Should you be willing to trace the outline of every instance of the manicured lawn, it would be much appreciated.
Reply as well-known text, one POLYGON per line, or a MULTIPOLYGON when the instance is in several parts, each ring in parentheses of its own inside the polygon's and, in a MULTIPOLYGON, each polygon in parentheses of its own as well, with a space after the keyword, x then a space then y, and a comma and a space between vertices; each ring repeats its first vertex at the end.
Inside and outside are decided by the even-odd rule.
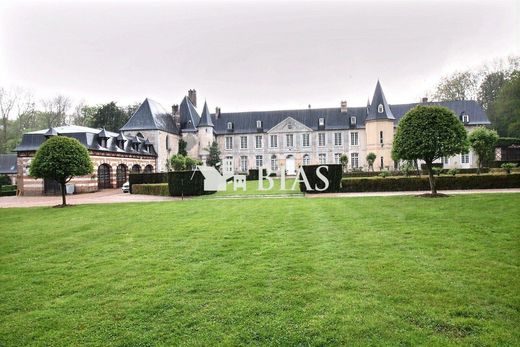
POLYGON ((234 190, 233 182, 228 182, 226 191, 220 191, 210 195, 205 195, 200 198, 214 198, 230 196, 271 195, 299 195, 304 196, 301 192, 297 183, 294 190, 292 189, 295 178, 289 178, 285 179, 285 186, 282 190, 282 179, 274 177, 273 180, 273 185, 272 189, 267 190, 269 187, 269 183, 266 178, 262 181, 264 190, 259 190, 259 181, 246 181, 246 190, 240 189, 234 190))
POLYGON ((441 199, 424 199, 413 197, 310 199, 189 200, 163 203, 88 205, 66 208, 0 209, 0 346, 40 345, 55 346, 86 345, 142 346, 157 345, 351 345, 520 345, 520 339, 520 194, 458 196, 441 199))

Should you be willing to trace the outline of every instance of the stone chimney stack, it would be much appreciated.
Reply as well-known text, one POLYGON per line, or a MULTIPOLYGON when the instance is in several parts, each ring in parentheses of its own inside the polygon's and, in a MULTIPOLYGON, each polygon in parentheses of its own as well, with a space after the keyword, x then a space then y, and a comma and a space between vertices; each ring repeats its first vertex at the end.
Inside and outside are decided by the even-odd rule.
POLYGON ((347 102, 346 100, 342 100, 341 103, 341 113, 347 113, 347 102))
POLYGON ((179 108, 178 104, 174 104, 173 106, 172 104, 172 115, 175 116, 178 112, 179 108))
POLYGON ((193 105, 196 107, 197 107, 197 101, 196 90, 194 89, 190 89, 188 92, 188 97, 193 105))
POLYGON ((421 103, 428 103, 428 97, 424 97, 421 99, 421 103))
POLYGON ((216 107, 215 112, 215 116, 217 119, 220 118, 221 111, 220 107, 216 107))
POLYGON ((178 104, 174 104, 173 106, 172 104, 172 115, 174 122, 179 129, 180 127, 180 121, 179 106, 178 104))

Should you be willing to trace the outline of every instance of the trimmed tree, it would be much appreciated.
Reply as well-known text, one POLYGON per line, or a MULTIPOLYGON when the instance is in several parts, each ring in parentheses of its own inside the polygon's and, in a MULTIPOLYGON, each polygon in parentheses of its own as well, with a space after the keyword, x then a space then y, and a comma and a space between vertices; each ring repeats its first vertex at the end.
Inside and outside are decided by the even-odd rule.
POLYGON ((340 157, 340 162, 343 168, 343 171, 346 172, 347 170, 349 160, 347 155, 346 154, 342 154, 340 157))
POLYGON ((220 156, 221 152, 216 141, 213 141, 211 145, 208 150, 209 151, 209 155, 205 163, 209 166, 213 166, 213 167, 219 163, 221 161, 220 156))
POLYGON ((463 125, 453 112, 445 107, 435 106, 426 106, 420 105, 408 111, 399 123, 393 143, 393 149, 395 157, 405 160, 420 160, 424 161, 428 171, 431 192, 433 195, 437 194, 432 167, 433 161, 446 156, 452 156, 456 154, 466 152, 468 148, 467 133, 463 125))
POLYGON ((496 131, 488 129, 484 127, 478 127, 469 134, 468 139, 471 147, 478 157, 477 164, 478 162, 477 174, 479 174, 482 167, 483 162, 492 159, 493 154, 495 145, 498 140, 498 135, 496 131))
POLYGON ((58 136, 54 136, 42 143, 30 165, 30 175, 35 178, 52 179, 59 183, 61 187, 62 199, 62 206, 66 206, 66 191, 65 186, 73 177, 86 175, 93 173, 93 166, 87 149, 77 140, 73 138, 58 136))
POLYGON ((377 155, 375 153, 371 152, 366 156, 366 159, 370 170, 371 167, 372 171, 374 171, 373 165, 377 157, 377 155))

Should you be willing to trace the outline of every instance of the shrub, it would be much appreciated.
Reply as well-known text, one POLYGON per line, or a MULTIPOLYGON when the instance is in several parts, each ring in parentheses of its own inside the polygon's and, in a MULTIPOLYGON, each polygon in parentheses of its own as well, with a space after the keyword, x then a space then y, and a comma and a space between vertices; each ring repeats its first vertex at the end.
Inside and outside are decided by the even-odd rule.
POLYGON ((452 176, 456 176, 460 171, 459 169, 453 168, 449 170, 448 173, 448 174, 452 176))
POLYGON ((156 184, 135 184, 133 187, 133 194, 155 195, 162 196, 169 196, 169 188, 167 183, 158 183, 156 184))
POLYGON ((1 185, 0 188, 0 196, 12 196, 16 195, 17 186, 9 184, 10 185, 1 185))
POLYGON ((212 192, 204 192, 204 177, 201 172, 197 170, 198 171, 176 171, 168 173, 168 180, 169 192, 171 196, 193 196, 214 193, 212 192))
POLYGON ((12 182, 11 181, 10 177, 6 175, 0 175, 0 186, 5 185, 11 185, 12 182))
POLYGON ((317 193, 336 192, 340 190, 341 186, 342 172, 342 164, 324 164, 322 165, 306 165, 302 166, 302 170, 303 170, 312 190, 308 192, 305 185, 303 182, 300 182, 300 192, 317 193), (327 170, 323 169, 320 170, 320 173, 328 179, 329 185, 327 189, 323 191, 319 191, 315 190, 316 185, 320 189, 324 187, 323 180, 319 179, 316 173, 317 168, 324 166, 328 168, 327 170))
MULTIPOLYGON (((421 191, 429 189, 429 179, 426 177, 393 177, 385 179, 377 178, 343 179, 341 192, 365 192, 388 191, 421 191)), ((510 175, 492 175, 451 176, 442 176, 437 179, 438 189, 445 190, 484 189, 520 188, 520 174, 512 174, 510 175)))
POLYGON ((443 170, 442 167, 439 167, 436 166, 432 167, 432 170, 435 175, 440 176, 443 170))
POLYGON ((137 174, 131 173, 129 176, 130 193, 133 193, 132 186, 138 184, 149 184, 168 183, 168 173, 143 173, 137 174))
POLYGON ((518 165, 515 163, 505 163, 501 165, 501 168, 504 169, 507 174, 511 174, 511 170, 515 168, 518 165))
POLYGON ((388 177, 391 174, 388 171, 384 170, 385 171, 381 171, 378 176, 384 178, 388 177))

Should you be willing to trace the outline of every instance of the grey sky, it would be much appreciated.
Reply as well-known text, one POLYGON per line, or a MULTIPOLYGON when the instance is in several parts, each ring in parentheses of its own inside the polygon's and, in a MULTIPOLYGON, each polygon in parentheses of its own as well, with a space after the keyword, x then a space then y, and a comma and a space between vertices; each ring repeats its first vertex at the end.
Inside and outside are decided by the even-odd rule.
POLYGON ((441 75, 497 58, 520 53, 520 6, 518 1, 418 1, 283 2, 259 1, 228 2, 210 1, 185 2, 149 1, 32 1, 19 0, 0 2, 0 86, 18 85, 28 88, 39 98, 62 93, 76 100, 84 99, 89 103, 100 103, 114 100, 123 105, 149 97, 162 103, 165 108, 179 102, 188 89, 196 88, 199 100, 207 99, 210 107, 221 106, 223 111, 256 110, 315 107, 336 107, 345 98, 351 106, 364 106, 379 77, 390 103, 418 101, 436 83, 441 75))

